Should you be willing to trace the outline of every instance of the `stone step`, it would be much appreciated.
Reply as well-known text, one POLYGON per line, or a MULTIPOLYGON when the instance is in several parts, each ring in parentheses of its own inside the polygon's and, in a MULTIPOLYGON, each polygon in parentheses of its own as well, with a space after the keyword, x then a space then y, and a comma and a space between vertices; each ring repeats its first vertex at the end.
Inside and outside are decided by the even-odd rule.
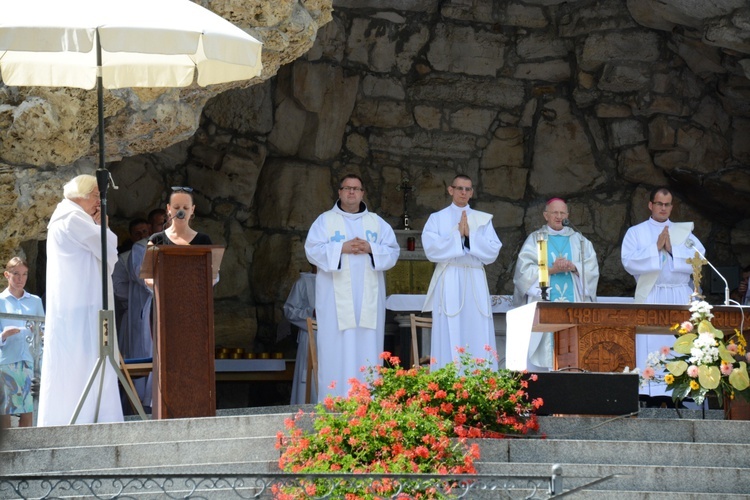
POLYGON ((618 418, 588 417, 541 417, 539 434, 551 439, 602 440, 684 442, 750 444, 750 421, 735 421, 667 418, 618 418))
MULTIPOLYGON (((569 496, 578 499, 616 500, 629 499, 723 499, 748 498, 747 469, 735 469, 702 467, 601 466, 594 464, 562 464, 563 492, 583 487, 569 496), (611 475, 615 476, 595 485, 585 486, 596 480, 611 475)), ((233 474, 276 473, 274 466, 265 471, 263 464, 218 464, 180 467, 169 470, 148 470, 149 475, 168 474, 207 474, 217 476, 233 474)), ((515 478, 530 477, 549 477, 551 468, 550 464, 506 464, 488 463, 479 465, 478 473, 515 478)), ((239 498, 231 491, 212 490, 200 498, 239 498)), ((27 497, 36 497, 43 491, 38 479, 30 482, 27 497)), ((469 499, 497 498, 497 491, 491 494, 473 490, 469 499)), ((177 477, 173 483, 175 488, 185 488, 191 483, 177 477)), ((116 470, 116 474, 139 474, 147 471, 135 470, 116 470)), ((526 483, 523 479, 513 479, 512 484, 523 489, 526 483)), ((100 495, 112 489, 105 480, 103 489, 98 491, 100 495)), ((243 487, 251 487, 254 482, 245 480, 243 487)), ((148 492, 139 492, 138 497, 148 497, 148 492)), ((0 497, 7 498, 3 495, 0 488, 0 497)))
MULTIPOLYGON (((750 476, 750 422, 718 420, 713 414, 692 413, 682 411, 681 418, 675 418, 674 410, 641 412, 642 418, 574 416, 540 418, 540 435, 512 439, 480 441, 482 459, 478 465, 479 473, 507 476, 549 476, 552 464, 562 465, 565 490, 581 486, 594 479, 614 474, 619 476, 576 493, 575 498, 677 498, 705 498, 709 495, 750 497, 746 478, 750 476)), ((207 474, 278 473, 277 432, 285 430, 284 421, 298 412, 296 407, 265 408, 262 414, 225 415, 214 418, 181 419, 9 430, 0 446, 0 472, 7 475, 48 474, 58 472, 86 474, 207 474)), ((223 493, 214 492, 206 497, 221 498, 223 493)))
MULTIPOLYGON (((279 454, 276 445, 278 441, 275 437, 237 437, 213 439, 142 442, 127 444, 32 448, 0 452, 4 474, 26 474, 42 472, 98 472, 123 469, 223 463, 263 461, 277 461, 279 454)), ((750 446, 742 444, 716 443, 665 442, 557 439, 489 439, 479 440, 482 462, 511 463, 546 463, 671 466, 750 468, 750 446)))
MULTIPOLYGON (((650 465, 605 465, 593 463, 561 463, 563 483, 565 491, 580 487, 599 478, 613 475, 617 476, 585 489, 588 493, 587 498, 597 498, 592 492, 609 493, 618 492, 621 496, 616 500, 631 499, 630 492, 649 492, 694 493, 711 494, 716 498, 725 498, 724 495, 743 495, 750 499, 750 467, 723 467, 680 465, 672 466, 650 465)), ((477 465, 478 473, 516 476, 536 476, 549 474, 550 463, 498 462, 485 462, 483 456, 483 461, 477 465)), ((641 498, 663 498, 658 496, 641 498)), ((571 497, 578 499, 578 493, 571 497)))
POLYGON ((737 467, 750 468, 750 446, 745 444, 669 442, 570 440, 540 439, 506 439, 502 440, 488 439, 479 441, 482 461, 518 463, 575 463, 616 465, 691 466, 722 467, 737 467))
POLYGON ((683 500, 747 500, 750 495, 742 493, 734 494, 722 493, 720 496, 713 492, 706 493, 686 492, 642 491, 612 491, 590 490, 580 490, 570 496, 576 500, 683 500))
POLYGON ((120 469, 137 468, 145 470, 151 467, 222 463, 231 462, 269 461, 278 459, 279 453, 275 448, 276 437, 251 437, 249 438, 226 438, 205 440, 163 441, 158 442, 108 445, 85 445, 56 448, 50 447, 0 452, 3 473, 16 475, 40 473, 61 473, 65 472, 102 473, 120 469))
MULTIPOLYGON (((0 451, 76 446, 82 443, 89 445, 100 445, 150 443, 179 439, 192 440, 272 436, 285 429, 284 421, 294 416, 299 409, 294 407, 274 407, 270 413, 243 415, 233 415, 205 418, 135 421, 113 424, 102 424, 33 428, 14 428, 4 433, 0 451)), ((552 439, 652 441, 719 443, 739 443, 750 444, 750 421, 733 421, 666 418, 626 418, 580 417, 540 417, 540 434, 552 439)), ((309 412, 313 407, 309 405, 301 409, 309 412)), ((668 415, 675 410, 664 410, 668 415)))
POLYGON ((283 412, 221 416, 206 418, 194 418, 159 420, 134 420, 118 423, 87 424, 68 426, 25 428, 14 428, 5 432, 0 446, 1 451, 56 447, 78 446, 82 443, 89 445, 108 445, 126 443, 153 443, 161 441, 215 439, 240 437, 276 436, 277 432, 285 429, 284 421, 294 416, 297 411, 290 411, 294 407, 281 407, 287 410, 283 412))

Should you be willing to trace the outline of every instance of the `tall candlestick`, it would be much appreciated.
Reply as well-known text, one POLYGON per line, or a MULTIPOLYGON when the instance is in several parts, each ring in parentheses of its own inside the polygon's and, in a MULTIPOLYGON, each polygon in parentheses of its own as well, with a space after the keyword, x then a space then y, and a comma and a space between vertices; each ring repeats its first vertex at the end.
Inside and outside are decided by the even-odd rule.
POLYGON ((545 288, 549 286, 549 273, 548 266, 547 243, 547 232, 539 232, 537 238, 538 252, 539 284, 540 288, 545 288))

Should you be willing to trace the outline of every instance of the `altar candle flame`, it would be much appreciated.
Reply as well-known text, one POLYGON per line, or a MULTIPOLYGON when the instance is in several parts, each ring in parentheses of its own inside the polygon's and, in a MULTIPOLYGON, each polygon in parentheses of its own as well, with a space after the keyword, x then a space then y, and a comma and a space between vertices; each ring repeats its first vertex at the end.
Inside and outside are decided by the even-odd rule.
POLYGON ((539 233, 537 238, 538 252, 539 283, 539 287, 548 287, 549 285, 548 256, 547 258, 547 237, 546 233, 539 233))

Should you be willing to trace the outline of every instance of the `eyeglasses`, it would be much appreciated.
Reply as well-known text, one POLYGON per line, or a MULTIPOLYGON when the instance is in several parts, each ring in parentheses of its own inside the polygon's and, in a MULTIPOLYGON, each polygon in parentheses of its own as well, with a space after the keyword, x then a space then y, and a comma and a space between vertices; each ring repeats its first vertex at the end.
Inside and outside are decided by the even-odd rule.
POLYGON ((665 203, 660 202, 656 201, 658 202, 652 202, 652 204, 658 208, 668 208, 672 206, 672 204, 671 202, 665 203))
POLYGON ((172 186, 172 188, 171 188, 173 192, 180 192, 191 193, 193 192, 193 188, 185 186, 172 186))
POLYGON ((357 187, 348 186, 347 186, 340 187, 340 190, 356 193, 357 192, 363 192, 364 190, 363 188, 357 187))
POLYGON ((473 191, 473 187, 455 186, 451 186, 451 188, 463 192, 471 192, 473 191))
POLYGON ((568 212, 557 211, 555 212, 545 212, 555 217, 566 217, 568 214, 568 212))

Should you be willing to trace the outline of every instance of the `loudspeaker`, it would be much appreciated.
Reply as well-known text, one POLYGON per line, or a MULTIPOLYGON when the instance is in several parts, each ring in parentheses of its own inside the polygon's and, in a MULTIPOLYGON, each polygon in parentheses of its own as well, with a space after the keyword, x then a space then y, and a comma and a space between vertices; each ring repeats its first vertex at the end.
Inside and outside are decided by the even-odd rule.
MULTIPOLYGON (((623 415, 639 411, 639 375, 630 373, 553 372, 533 372, 537 377, 536 381, 529 380, 527 391, 530 399, 542 397, 543 405, 536 411, 537 415, 567 414, 610 415, 623 415)), ((530 378, 532 373, 525 375, 530 378)))

